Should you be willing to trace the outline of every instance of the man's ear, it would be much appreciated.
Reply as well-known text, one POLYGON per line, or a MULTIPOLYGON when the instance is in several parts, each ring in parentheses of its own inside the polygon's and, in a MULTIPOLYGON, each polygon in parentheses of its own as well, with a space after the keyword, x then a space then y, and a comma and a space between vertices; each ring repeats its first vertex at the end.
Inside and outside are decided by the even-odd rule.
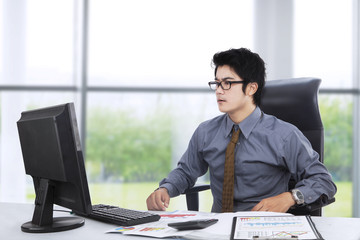
POLYGON ((256 92, 258 88, 258 84, 255 82, 250 82, 247 86, 247 87, 246 91, 247 95, 253 96, 256 92))

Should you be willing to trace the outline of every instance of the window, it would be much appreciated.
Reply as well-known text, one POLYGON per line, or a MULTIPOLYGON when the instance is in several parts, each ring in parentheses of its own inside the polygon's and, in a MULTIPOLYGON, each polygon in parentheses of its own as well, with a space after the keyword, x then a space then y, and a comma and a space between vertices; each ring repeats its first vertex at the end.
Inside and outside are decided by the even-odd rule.
POLYGON ((352 215, 352 183, 355 179, 352 173, 353 161, 353 156, 352 152, 353 144, 353 124, 359 124, 353 121, 353 109, 354 99, 352 95, 340 94, 342 90, 349 90, 353 87, 353 37, 352 33, 353 19, 353 2, 336 0, 332 1, 327 1, 321 0, 317 1, 301 0, 295 0, 294 5, 294 76, 299 77, 317 77, 322 78, 321 89, 331 89, 334 94, 322 94, 322 90, 320 90, 320 109, 323 122, 325 135, 324 162, 331 173, 338 187, 338 192, 336 195, 336 202, 325 208, 324 211, 325 216, 346 216, 348 217, 352 215))
MULTIPOLYGON (((145 198, 157 187, 158 183, 176 163, 185 150, 192 133, 200 122, 219 114, 213 92, 208 91, 207 82, 214 77, 210 63, 213 53, 231 48, 245 47, 253 49, 264 43, 269 51, 263 51, 276 63, 268 65, 269 76, 302 77, 312 76, 321 78, 320 107, 325 128, 325 161, 339 188, 336 202, 323 210, 326 216, 351 216, 352 186, 357 176, 349 172, 354 164, 352 146, 359 136, 351 134, 358 121, 352 109, 356 103, 354 96, 359 94, 353 83, 354 59, 360 58, 353 48, 353 20, 360 13, 352 10, 354 1, 333 0, 327 1, 294 0, 286 6, 292 8, 293 15, 286 15, 291 19, 283 30, 277 17, 261 28, 256 27, 258 19, 254 17, 260 4, 251 0, 240 1, 232 0, 200 0, 196 1, 136 0, 131 1, 103 0, 80 1, 62 0, 49 1, 43 0, 22 1, 0 0, 0 10, 3 14, 0 20, 0 105, 1 109, 0 148, 0 201, 25 201, 25 193, 28 188, 28 201, 33 202, 33 188, 30 179, 25 177, 15 123, 23 110, 74 101, 80 125, 84 123, 83 145, 86 150, 86 164, 93 203, 103 202, 131 208, 145 209, 145 198), (87 59, 80 63, 82 47, 77 26, 81 22, 78 6, 86 3, 90 6, 83 9, 88 17, 88 34, 83 44, 88 42, 87 59), (259 40, 262 30, 271 34, 273 29, 282 34, 292 28, 283 40, 289 42, 285 48, 292 53, 271 57, 284 50, 272 35, 266 43, 259 40), (282 56, 294 56, 286 66, 294 65, 282 73, 283 61, 282 56), (24 176, 17 177, 15 184, 12 175, 24 176), (88 69, 81 73, 77 69, 88 69)), ((262 11, 274 11, 276 16, 285 11, 273 0, 268 0, 262 11)), ((202 211, 209 211, 211 206, 211 193, 207 190, 200 205, 202 211)), ((172 209, 185 209, 185 199, 172 199, 172 209)))
MULTIPOLYGON (((231 48, 252 47, 253 6, 252 1, 212 1, 175 1, 157 0, 153 1, 139 0, 132 1, 96 0, 90 2, 89 19, 89 75, 88 84, 92 89, 101 90, 101 87, 112 86, 117 90, 110 93, 90 93, 88 99, 87 164, 91 177, 92 194, 98 202, 110 201, 116 204, 120 202, 125 206, 146 209, 145 198, 158 187, 158 183, 173 168, 186 149, 190 138, 199 123, 218 114, 214 93, 208 90, 207 82, 214 78, 211 60, 214 53, 231 48), (97 189, 112 188, 111 193, 118 192, 117 196, 107 198, 107 194, 99 194, 97 189), (186 92, 179 88, 190 88, 199 89, 199 93, 186 92), (108 135, 99 136, 105 128, 110 127, 108 135), (128 153, 122 148, 134 149, 128 153), (141 179, 134 176, 141 173, 141 179), (141 155, 136 149, 141 149, 141 155), (127 189, 125 194, 121 189, 127 189)), ((182 206, 172 203, 174 209, 182 206)), ((186 204, 180 199, 178 204, 186 204)))
POLYGON ((321 88, 352 88, 352 57, 353 52, 352 45, 352 32, 353 10, 352 1, 342 1, 338 0, 334 1, 318 0, 319 1, 301 0, 296 0, 294 7, 295 11, 294 32, 295 37, 294 50, 294 76, 308 77, 309 76, 318 77, 322 79, 321 88))
MULTIPOLYGON (((62 89, 51 87, 60 85, 67 86, 74 85, 73 70, 73 35, 74 13, 73 1, 68 0, 48 1, 44 0, 20 1, 2 0, 0 2, 2 17, 0 39, 2 49, 1 54, 2 61, 0 82, 1 114, 0 187, 0 200, 5 201, 25 201, 26 180, 16 125, 16 121, 20 119, 20 113, 26 109, 77 101, 77 93, 73 92, 71 87, 66 92, 62 89)), ((27 186, 32 190, 32 183, 27 186)))
POLYGON ((26 70, 25 83, 33 85, 41 84, 50 85, 74 85, 74 80, 73 76, 74 56, 73 54, 74 50, 74 2, 70 0, 61 1, 63 0, 50 1, 42 0, 32 0, 26 7, 26 43, 25 47, 26 51, 26 70), (40 8, 44 10, 39 11, 40 8))

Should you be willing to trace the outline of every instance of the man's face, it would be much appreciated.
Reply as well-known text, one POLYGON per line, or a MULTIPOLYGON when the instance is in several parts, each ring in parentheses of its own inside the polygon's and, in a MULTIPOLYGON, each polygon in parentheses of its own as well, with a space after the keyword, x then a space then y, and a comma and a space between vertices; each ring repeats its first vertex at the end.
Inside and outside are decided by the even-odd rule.
MULTIPOLYGON (((219 110, 224 113, 228 113, 230 116, 236 116, 245 112, 254 106, 252 95, 249 88, 251 84, 248 84, 244 93, 242 89, 244 84, 240 83, 234 83, 236 84, 231 84, 231 88, 227 90, 222 90, 221 86, 217 87, 216 93, 216 97, 218 105, 219 110)), ((228 82, 237 81, 243 81, 229 66, 225 65, 223 66, 218 66, 216 74, 215 81, 219 82, 223 82, 228 81, 228 82)))

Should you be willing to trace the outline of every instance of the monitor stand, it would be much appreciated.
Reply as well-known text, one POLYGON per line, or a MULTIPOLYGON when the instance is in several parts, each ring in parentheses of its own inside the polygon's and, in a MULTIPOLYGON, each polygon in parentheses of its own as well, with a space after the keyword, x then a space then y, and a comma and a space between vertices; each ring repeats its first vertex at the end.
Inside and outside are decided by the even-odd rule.
POLYGON ((40 233, 55 232, 64 231, 77 228, 83 226, 85 222, 84 218, 74 217, 57 217, 53 218, 53 205, 54 203, 53 198, 54 190, 50 180, 44 179, 40 179, 40 185, 39 189, 36 193, 35 206, 33 217, 31 221, 25 223, 21 226, 21 230, 25 232, 34 233, 40 233))

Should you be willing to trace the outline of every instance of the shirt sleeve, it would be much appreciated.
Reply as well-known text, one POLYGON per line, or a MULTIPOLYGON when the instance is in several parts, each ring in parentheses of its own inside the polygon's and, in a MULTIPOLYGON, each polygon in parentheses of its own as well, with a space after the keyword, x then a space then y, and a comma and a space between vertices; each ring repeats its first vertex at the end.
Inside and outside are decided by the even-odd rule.
POLYGON ((332 180, 331 176, 324 164, 319 161, 319 154, 313 150, 311 145, 307 138, 297 129, 295 129, 285 138, 284 145, 284 156, 290 172, 296 183, 295 188, 299 189, 304 196, 305 204, 309 204, 319 199, 322 195, 326 195, 328 199, 333 198, 337 190, 336 186, 332 180))
POLYGON ((178 163, 177 167, 168 174, 167 178, 165 178, 159 183, 159 187, 163 187, 167 189, 171 198, 179 195, 189 188, 193 186, 196 182, 197 178, 205 174, 208 168, 208 164, 203 160, 202 150, 203 142, 204 135, 201 130, 201 126, 199 126, 194 133, 189 143, 188 147, 186 151, 183 155, 178 163))

